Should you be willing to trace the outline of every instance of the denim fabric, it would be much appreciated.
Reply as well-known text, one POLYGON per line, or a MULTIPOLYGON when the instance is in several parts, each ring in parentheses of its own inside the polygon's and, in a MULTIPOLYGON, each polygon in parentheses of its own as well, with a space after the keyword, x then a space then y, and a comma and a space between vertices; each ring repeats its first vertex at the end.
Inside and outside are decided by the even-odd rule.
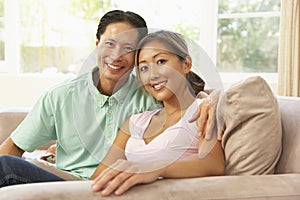
POLYGON ((63 181, 65 180, 39 167, 21 158, 13 156, 5 155, 1 155, 0 158, 0 187, 1 187, 18 184, 31 183, 43 182, 58 181, 63 181))

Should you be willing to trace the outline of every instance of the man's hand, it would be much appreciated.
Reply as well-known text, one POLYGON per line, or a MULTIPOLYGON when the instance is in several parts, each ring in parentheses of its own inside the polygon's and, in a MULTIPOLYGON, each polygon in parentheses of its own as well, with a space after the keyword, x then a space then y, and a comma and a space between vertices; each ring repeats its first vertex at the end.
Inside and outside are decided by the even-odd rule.
MULTIPOLYGON (((192 117, 189 120, 190 123, 195 121, 197 120, 198 129, 199 135, 201 138, 204 134, 206 140, 210 140, 213 136, 214 133, 215 135, 214 129, 217 125, 216 120, 216 110, 219 98, 220 93, 216 91, 214 91, 209 95, 205 95, 205 93, 201 93, 202 98, 204 97, 203 101, 198 107, 196 111, 192 117)), ((223 131, 221 127, 217 127, 217 134, 218 140, 221 140, 223 135, 223 131)))
POLYGON ((56 164, 56 144, 54 144, 50 146, 45 153, 45 154, 40 157, 41 160, 45 160, 46 161, 54 164, 55 162, 56 164))
POLYGON ((56 155, 56 144, 51 145, 47 150, 46 153, 50 153, 54 155, 56 155))
POLYGON ((145 164, 139 163, 132 163, 126 160, 119 159, 111 166, 102 171, 99 176, 95 178, 91 186, 93 191, 96 192, 100 191, 102 188, 101 195, 104 196, 109 196, 112 192, 116 195, 121 195, 135 185, 139 184, 150 183, 156 181, 160 175, 163 169, 163 165, 150 163, 145 164))

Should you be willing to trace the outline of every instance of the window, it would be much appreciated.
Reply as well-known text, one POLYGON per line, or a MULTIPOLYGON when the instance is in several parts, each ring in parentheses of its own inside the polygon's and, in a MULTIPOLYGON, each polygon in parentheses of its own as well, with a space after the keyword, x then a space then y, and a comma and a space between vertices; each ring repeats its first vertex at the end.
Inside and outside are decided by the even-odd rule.
POLYGON ((96 1, 70 0, 66 1, 56 0, 47 1, 43 0, 27 0, 25 1, 19 1, 19 15, 20 35, 20 67, 22 72, 28 72, 32 73, 36 72, 43 73, 75 73, 88 55, 95 47, 95 38, 97 23, 97 16, 102 7, 105 11, 105 5, 100 4, 96 4, 103 1, 96 1))
MULTIPOLYGON (((4 40, 3 44, 11 44, 11 50, 8 52, 10 63, 6 63, 6 71, 13 73, 45 73, 49 74, 66 73, 76 73, 79 69, 85 60, 95 49, 95 34, 99 19, 106 11, 114 9, 130 10, 141 14, 146 20, 149 27, 154 30, 164 28, 177 31, 187 36, 195 41, 199 42, 200 38, 199 23, 200 13, 195 2, 190 4, 186 4, 185 0, 178 0, 174 2, 157 0, 143 2, 142 6, 139 0, 132 0, 128 1, 118 0, 65 0, 67 1, 55 0, 48 1, 42 0, 28 0, 24 1, 14 0, 0 0, 4 8, 5 18, 8 20, 6 24, 12 28, 5 27, 7 37, 4 40), (168 7, 168 12, 165 11, 162 7, 168 7)), ((0 59, 5 52, 0 46, 0 59)))
POLYGON ((17 7, 15 7, 16 3, 17 0, 0 0, 0 20, 1 18, 0 27, 0 41, 1 45, 0 50, 0 72, 15 72, 15 67, 13 68, 8 66, 17 66, 18 64, 18 56, 19 56, 17 35, 18 34, 17 30, 16 19, 17 7))
POLYGON ((217 57, 217 62, 218 70, 222 72, 273 72, 277 73, 278 42, 279 30, 280 4, 280 0, 251 0, 247 1, 225 0, 219 0, 218 21, 217 57))
POLYGON ((0 0, 0 62, 3 62, 5 58, 4 47, 5 43, 4 45, 4 0, 0 0))
MULTIPOLYGON (((237 74, 240 78, 242 73, 260 73, 277 74, 277 62, 280 8, 280 0, 251 0, 247 1, 225 0, 208 0, 188 1, 184 0, 168 1, 155 0, 145 1, 141 4, 140 0, 92 0, 88 1, 82 0, 53 0, 49 1, 41 0, 28 0, 24 1, 14 0, 0 0, 0 70, 13 73, 19 72, 24 73, 72 73, 76 73, 86 59, 95 49, 95 34, 99 18, 107 11, 113 9, 131 10, 140 14, 145 18, 149 28, 164 28, 182 33, 192 40, 205 50, 219 71, 224 82, 234 82, 237 74)), ((278 82, 273 75, 272 81, 278 82)))

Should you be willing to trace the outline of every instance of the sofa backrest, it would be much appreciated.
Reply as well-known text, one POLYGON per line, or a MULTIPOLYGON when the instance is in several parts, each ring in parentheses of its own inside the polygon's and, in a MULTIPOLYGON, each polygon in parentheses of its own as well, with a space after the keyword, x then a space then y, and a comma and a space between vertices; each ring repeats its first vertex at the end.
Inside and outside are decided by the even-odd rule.
POLYGON ((275 173, 300 173, 300 159, 299 161, 300 155, 300 98, 294 97, 284 97, 278 96, 278 102, 279 106, 281 115, 282 129, 283 132, 282 137, 282 152, 279 160, 275 169, 275 173))
MULTIPOLYGON (((282 130, 283 131, 282 138, 282 151, 281 156, 277 164, 275 169, 275 173, 300 173, 300 161, 297 159, 300 158, 300 98, 292 97, 282 97, 278 97, 278 102, 281 114, 282 130)), ((0 112, 0 144, 5 140, 24 118, 28 113, 24 111, 17 111, 4 111, 0 112)), ((39 149, 46 149, 52 142, 43 146, 39 149)))

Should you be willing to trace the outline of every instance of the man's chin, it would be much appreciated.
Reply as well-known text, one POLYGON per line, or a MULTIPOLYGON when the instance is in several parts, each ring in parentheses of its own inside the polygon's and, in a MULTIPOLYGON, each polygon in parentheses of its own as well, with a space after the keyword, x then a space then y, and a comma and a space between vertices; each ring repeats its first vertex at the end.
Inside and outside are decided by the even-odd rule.
POLYGON ((124 73, 124 71, 121 73, 122 72, 118 73, 111 73, 107 71, 103 73, 101 77, 103 77, 103 78, 117 82, 125 79, 128 79, 129 75, 130 75, 131 71, 125 71, 124 73))

